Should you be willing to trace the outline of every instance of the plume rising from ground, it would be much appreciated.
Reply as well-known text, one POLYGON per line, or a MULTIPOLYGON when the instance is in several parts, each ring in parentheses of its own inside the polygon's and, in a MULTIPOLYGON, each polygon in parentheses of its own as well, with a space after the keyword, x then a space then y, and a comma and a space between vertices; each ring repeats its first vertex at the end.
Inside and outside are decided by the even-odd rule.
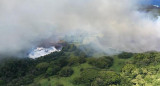
MULTIPOLYGON (((91 34, 98 35, 93 38, 87 39, 87 43, 91 43, 95 46, 97 46, 93 48, 104 50, 107 54, 108 49, 114 49, 122 51, 137 52, 142 52, 154 50, 159 51, 160 47, 159 43, 160 41, 160 21, 152 19, 151 15, 138 11, 140 4, 138 4, 145 0, 78 0, 80 1, 74 0, 31 0, 33 1, 25 0, 15 0, 9 1, 5 0, 1 0, 0 3, 0 53, 5 54, 9 52, 11 55, 33 46, 41 40, 49 38, 55 41, 55 42, 59 40, 64 38, 67 34, 73 34, 78 37, 81 35, 74 34, 79 32, 79 31, 91 34)), ((90 36, 89 34, 84 37, 90 36)))

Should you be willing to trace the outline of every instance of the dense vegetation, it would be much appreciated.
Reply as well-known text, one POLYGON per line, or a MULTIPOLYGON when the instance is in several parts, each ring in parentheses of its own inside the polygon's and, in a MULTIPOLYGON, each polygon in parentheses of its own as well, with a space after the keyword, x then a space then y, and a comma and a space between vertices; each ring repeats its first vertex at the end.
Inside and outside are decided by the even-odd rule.
MULTIPOLYGON (((79 50, 75 45, 71 44, 65 44, 65 46, 61 52, 55 52, 50 54, 46 56, 41 57, 37 59, 23 58, 8 58, 1 60, 0 69, 0 86, 55 86, 135 86, 159 86, 160 84, 160 53, 156 52, 136 53, 122 52, 121 54, 112 56, 102 56, 98 57, 90 56, 86 55, 83 51, 79 50)), ((93 53, 96 54, 96 52, 93 53)))

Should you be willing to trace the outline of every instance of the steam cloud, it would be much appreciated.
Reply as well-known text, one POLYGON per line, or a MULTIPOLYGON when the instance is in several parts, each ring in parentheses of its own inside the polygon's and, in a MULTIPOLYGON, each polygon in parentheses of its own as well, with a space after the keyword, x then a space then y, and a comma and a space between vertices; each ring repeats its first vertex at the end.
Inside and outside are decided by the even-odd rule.
POLYGON ((139 3, 145 0, 10 0, 12 1, 4 0, 0 0, 0 54, 14 54, 25 49, 27 49, 34 45, 34 44, 40 40, 46 39, 48 38, 52 38, 52 40, 57 41, 62 38, 66 35, 70 34, 80 30, 87 33, 101 35, 89 41, 93 43, 98 47, 103 50, 109 49, 110 48, 122 51, 138 52, 142 52, 154 50, 159 51, 160 47, 159 42, 160 44, 160 21, 156 21, 147 16, 151 16, 143 12, 138 11, 139 3))

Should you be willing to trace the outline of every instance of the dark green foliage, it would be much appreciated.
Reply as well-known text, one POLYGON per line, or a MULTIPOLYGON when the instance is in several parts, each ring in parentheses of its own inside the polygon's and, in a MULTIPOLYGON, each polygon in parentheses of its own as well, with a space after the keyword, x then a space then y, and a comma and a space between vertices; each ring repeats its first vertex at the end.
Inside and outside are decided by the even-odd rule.
POLYGON ((98 70, 92 69, 86 69, 81 72, 80 77, 76 77, 73 81, 74 84, 84 84, 88 86, 90 86, 93 80, 94 81, 98 75, 98 70))
POLYGON ((51 66, 47 68, 46 72, 46 76, 50 76, 55 75, 60 71, 61 67, 58 65, 49 65, 51 66))
POLYGON ((104 80, 100 78, 96 78, 94 81, 93 83, 92 81, 92 86, 106 86, 108 85, 105 85, 105 81, 104 80))
POLYGON ((70 52, 71 52, 75 50, 76 50, 76 46, 74 44, 70 44, 69 46, 69 44, 65 44, 65 48, 64 46, 62 50, 63 51, 67 52, 65 51, 70 52))
POLYGON ((74 71, 73 70, 71 67, 64 67, 64 69, 63 67, 59 73, 60 76, 63 77, 68 77, 72 75, 74 71))
MULTIPOLYGON (((120 75, 112 71, 101 71, 100 70, 99 75, 97 79, 98 81, 95 82, 100 82, 102 83, 99 84, 103 84, 105 85, 103 86, 110 85, 116 84, 114 85, 120 84, 121 80, 121 79, 120 75), (103 82, 103 83, 101 82, 104 81, 103 82)), ((98 84, 99 83, 97 83, 97 84, 98 84)))
POLYGON ((68 64, 69 66, 81 64, 86 62, 86 58, 82 57, 70 57, 68 60, 68 64))
POLYGON ((134 56, 134 62, 139 66, 145 66, 150 65, 150 63, 158 62, 155 60, 155 56, 156 57, 154 53, 150 53, 144 54, 146 53, 141 53, 134 56))
POLYGON ((32 83, 34 80, 34 76, 32 75, 28 75, 30 74, 27 75, 24 77, 19 78, 15 79, 13 79, 10 83, 9 81, 8 86, 17 86, 26 85, 32 83))
POLYGON ((124 59, 131 58, 133 55, 133 53, 127 52, 122 52, 122 53, 118 55, 118 57, 124 59))
POLYGON ((3 60, 1 61, 3 61, 0 65, 0 79, 4 81, 7 86, 18 86, 32 83, 34 80, 35 76, 37 76, 41 74, 47 75, 48 76, 57 74, 62 67, 67 65, 67 61, 65 57, 63 56, 65 55, 64 52, 54 52, 56 53, 52 53, 46 56, 44 56, 40 58, 33 60, 34 59, 25 58, 19 59, 21 58, 7 58, 3 60), (51 68, 53 69, 51 72, 51 68))
POLYGON ((83 83, 82 80, 82 78, 80 77, 76 77, 74 78, 72 83, 78 85, 83 83))
POLYGON ((126 75, 127 75, 131 74, 132 70, 134 70, 136 67, 132 64, 127 64, 122 68, 122 72, 126 75))
POLYGON ((79 57, 78 60, 79 63, 81 64, 86 62, 86 58, 84 57, 79 57))
POLYGON ((62 83, 58 82, 56 82, 55 86, 64 86, 62 83))
POLYGON ((46 70, 48 68, 49 64, 50 63, 44 62, 37 64, 36 67, 38 70, 46 70))
POLYGON ((89 58, 88 61, 88 63, 92 65, 96 65, 97 58, 89 58))
POLYGON ((52 61, 50 64, 50 67, 48 68, 52 68, 50 70, 52 69, 52 75, 53 75, 57 74, 58 70, 59 72, 61 68, 61 65, 58 65, 61 63, 58 63, 58 64, 52 61))
POLYGON ((53 75, 54 71, 53 73, 54 69, 51 67, 49 67, 46 72, 46 75, 50 76, 53 75))
POLYGON ((38 75, 46 72, 47 68, 49 67, 49 63, 45 62, 42 62, 36 65, 36 75, 38 75))
POLYGON ((88 63, 97 67, 100 68, 104 69, 105 67, 107 69, 112 66, 113 62, 113 59, 112 58, 107 56, 102 56, 104 57, 96 58, 92 58, 88 59, 88 63))
POLYGON ((11 59, 10 59, 5 62, 0 67, 0 75, 1 79, 5 81, 6 82, 8 82, 15 78, 22 77, 26 75, 28 71, 29 72, 32 72, 30 70, 32 69, 34 65, 32 60, 28 59, 19 59, 13 58, 11 59))
POLYGON ((68 59, 68 64, 69 66, 78 64, 79 62, 79 58, 75 57, 72 57, 68 59))
POLYGON ((4 81, 0 79, 0 86, 4 85, 6 83, 4 81))

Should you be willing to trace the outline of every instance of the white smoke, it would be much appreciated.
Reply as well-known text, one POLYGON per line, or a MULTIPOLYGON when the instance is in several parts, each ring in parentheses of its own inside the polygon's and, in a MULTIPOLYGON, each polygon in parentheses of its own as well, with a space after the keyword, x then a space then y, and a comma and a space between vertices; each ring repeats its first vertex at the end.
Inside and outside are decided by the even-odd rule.
POLYGON ((122 51, 138 52, 142 52, 154 50, 159 51, 160 47, 159 43, 160 41, 160 21, 156 21, 151 19, 148 14, 138 11, 139 3, 145 0, 9 0, 0 0, 0 53, 7 54, 13 54, 30 47, 35 43, 41 40, 51 37, 56 41, 68 34, 73 33, 80 30, 89 33, 93 34, 97 33, 102 36, 100 36, 94 39, 90 40, 90 42, 94 43, 96 46, 105 51, 106 49, 110 48, 122 51))
POLYGON ((61 50, 57 50, 54 46, 52 46, 49 48, 39 47, 31 51, 28 56, 29 56, 29 58, 35 59, 39 57, 47 55, 53 52, 57 52, 61 50))

